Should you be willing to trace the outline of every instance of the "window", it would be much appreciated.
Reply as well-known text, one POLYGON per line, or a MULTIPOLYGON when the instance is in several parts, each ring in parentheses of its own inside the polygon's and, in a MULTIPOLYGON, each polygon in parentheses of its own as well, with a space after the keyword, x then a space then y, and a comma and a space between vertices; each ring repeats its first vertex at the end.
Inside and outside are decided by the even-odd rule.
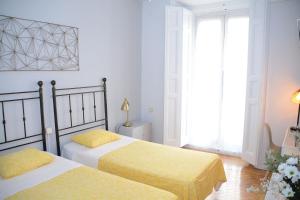
POLYGON ((199 20, 197 28, 196 41, 195 64, 193 68, 192 83, 192 96, 190 113, 191 119, 189 123, 190 141, 189 143, 198 146, 225 152, 236 153, 240 154, 242 150, 245 104, 247 66, 248 58, 248 42, 249 20, 249 16, 222 16, 218 17, 204 18, 199 20))

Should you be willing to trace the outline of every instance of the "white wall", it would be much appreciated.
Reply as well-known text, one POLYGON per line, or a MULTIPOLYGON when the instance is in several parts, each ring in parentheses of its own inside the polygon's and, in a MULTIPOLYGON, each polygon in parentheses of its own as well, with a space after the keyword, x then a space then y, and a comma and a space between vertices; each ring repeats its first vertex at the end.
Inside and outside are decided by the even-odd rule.
MULTIPOLYGON (((74 26, 79 28, 79 40, 80 72, 0 72, 0 92, 4 92, 30 90, 35 87, 38 80, 43 80, 45 83, 45 103, 46 121, 47 127, 52 127, 53 123, 52 107, 50 93, 50 81, 54 78, 57 82, 57 87, 79 86, 100 83, 102 77, 108 77, 108 95, 109 123, 110 129, 114 129, 115 124, 124 120, 125 115, 119 110, 124 97, 128 98, 131 104, 130 116, 133 119, 140 117, 140 89, 141 41, 141 18, 142 2, 135 0, 91 0, 87 1, 77 0, 53 0, 49 1, 45 0, 0 0, 0 14, 17 17, 74 26)), ((54 137, 54 133, 51 137, 51 151, 55 152, 54 137)))
POLYGON ((266 122, 269 123, 272 129, 274 142, 278 145, 282 143, 285 131, 288 126, 296 125, 298 106, 290 101, 291 96, 293 92, 300 88, 300 41, 298 38, 296 19, 300 19, 300 0, 289 0, 276 2, 271 4, 270 23, 270 31, 269 40, 270 44, 269 49, 269 64, 268 81, 266 111, 266 122))
POLYGON ((141 88, 141 117, 143 120, 152 122, 152 140, 156 142, 163 143, 163 132, 164 106, 163 108, 164 100, 164 65, 165 43, 165 6, 169 4, 170 0, 153 0, 150 2, 144 0, 143 6, 142 29, 142 68, 141 75, 142 79, 141 88))

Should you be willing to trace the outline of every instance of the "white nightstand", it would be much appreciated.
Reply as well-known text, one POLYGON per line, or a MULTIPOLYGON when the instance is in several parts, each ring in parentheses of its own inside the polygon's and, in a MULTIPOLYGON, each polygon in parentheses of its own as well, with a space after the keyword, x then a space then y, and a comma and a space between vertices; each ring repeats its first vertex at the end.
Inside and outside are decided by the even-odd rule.
POLYGON ((120 134, 142 140, 149 141, 151 140, 151 131, 152 133, 151 123, 147 122, 136 121, 132 121, 132 126, 130 127, 126 127, 119 124, 116 128, 116 132, 120 134))
POLYGON ((299 147, 296 147, 296 139, 292 132, 291 134, 290 128, 289 127, 286 131, 282 147, 281 154, 283 155, 294 156, 299 157, 300 156, 300 152, 299 147))

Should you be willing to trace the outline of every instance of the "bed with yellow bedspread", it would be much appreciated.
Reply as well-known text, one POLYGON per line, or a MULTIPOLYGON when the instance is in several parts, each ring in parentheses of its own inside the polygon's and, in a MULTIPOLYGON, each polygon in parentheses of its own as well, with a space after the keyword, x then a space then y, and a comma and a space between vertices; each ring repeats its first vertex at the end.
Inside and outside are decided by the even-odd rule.
POLYGON ((56 200, 133 200, 137 199, 142 200, 176 200, 177 196, 172 193, 132 181, 116 176, 86 167, 78 167, 62 174, 54 178, 28 189, 19 192, 7 198, 9 200, 56 200))
POLYGON ((226 178, 222 162, 218 155, 214 154, 195 151, 172 147, 143 141, 135 141, 135 142, 106 154, 100 158, 98 165, 99 169, 110 173, 153 186, 169 191, 177 195, 181 200, 203 200, 212 192, 214 187, 221 183, 226 181, 226 178))

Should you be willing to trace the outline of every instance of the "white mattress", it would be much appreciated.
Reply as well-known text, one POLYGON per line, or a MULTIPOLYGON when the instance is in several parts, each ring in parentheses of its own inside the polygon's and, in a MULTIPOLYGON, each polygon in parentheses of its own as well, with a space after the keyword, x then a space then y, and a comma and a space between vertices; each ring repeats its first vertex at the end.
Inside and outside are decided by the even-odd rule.
POLYGON ((8 179, 2 179, 0 176, 0 199, 4 199, 16 193, 32 187, 49 180, 65 172, 78 167, 82 165, 80 164, 72 161, 53 155, 55 157, 54 161, 47 165, 41 167, 32 171, 25 173, 25 174, 8 179))
POLYGON ((64 145, 62 149, 62 156, 66 158, 80 163, 90 167, 97 168, 98 168, 98 162, 101 157, 108 153, 118 149, 127 145, 137 140, 133 138, 124 136, 120 136, 120 139, 110 143, 105 144, 95 148, 89 148, 74 142, 71 142, 64 145))

